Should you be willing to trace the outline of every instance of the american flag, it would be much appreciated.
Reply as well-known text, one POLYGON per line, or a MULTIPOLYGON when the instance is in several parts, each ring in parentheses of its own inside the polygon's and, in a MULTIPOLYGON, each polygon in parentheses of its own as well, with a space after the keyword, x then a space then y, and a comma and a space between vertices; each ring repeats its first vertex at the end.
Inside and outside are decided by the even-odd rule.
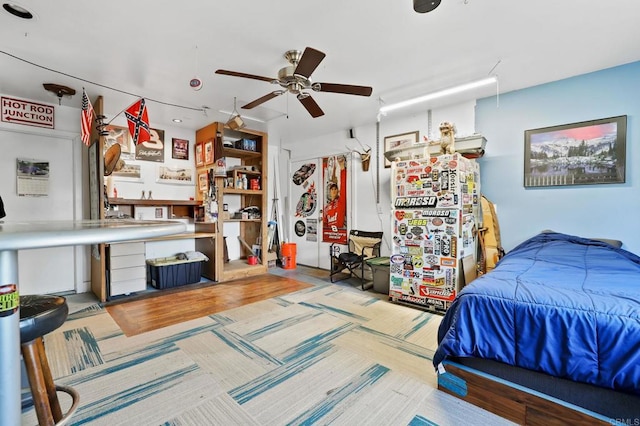
POLYGON ((91 143, 90 137, 91 129, 91 125, 93 118, 94 111, 91 103, 83 87, 82 103, 81 118, 81 139, 83 143, 88 147, 91 143))
POLYGON ((125 114, 128 121, 128 127, 134 143, 136 145, 146 141, 150 141, 150 131, 147 110, 144 99, 142 98, 126 109, 125 114))

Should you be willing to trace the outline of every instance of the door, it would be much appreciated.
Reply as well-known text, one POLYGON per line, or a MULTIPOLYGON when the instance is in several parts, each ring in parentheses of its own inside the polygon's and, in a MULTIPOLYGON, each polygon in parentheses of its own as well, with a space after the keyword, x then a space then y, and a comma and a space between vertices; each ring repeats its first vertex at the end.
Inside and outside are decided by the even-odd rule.
MULTIPOLYGON (((322 177, 319 159, 312 159, 307 161, 291 161, 291 175, 289 179, 289 190, 291 205, 290 209, 292 232, 290 232, 291 242, 296 243, 296 263, 312 267, 319 267, 320 243, 322 236, 321 210, 322 206, 322 177)), ((330 256, 327 252, 326 257, 330 256)))
MULTIPOLYGON (((54 132, 46 135, 37 131, 16 131, 0 129, 0 148, 4 154, 0 158, 0 180, 3 184, 0 193, 3 199, 8 221, 29 221, 72 220, 76 219, 74 203, 82 203, 76 191, 74 168, 69 166, 74 161, 74 144, 82 146, 80 141, 54 132)), ((20 294, 48 294, 75 290, 77 281, 82 284, 82 267, 76 260, 77 250, 73 247, 54 247, 41 249, 23 250, 18 251, 19 264, 20 294)))

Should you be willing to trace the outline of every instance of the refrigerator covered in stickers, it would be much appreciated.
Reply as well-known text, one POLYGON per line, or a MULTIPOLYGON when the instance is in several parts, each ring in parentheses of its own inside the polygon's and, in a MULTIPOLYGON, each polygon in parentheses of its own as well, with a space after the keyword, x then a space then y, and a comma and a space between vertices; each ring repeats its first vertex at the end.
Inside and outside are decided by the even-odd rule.
POLYGON ((480 185, 479 166, 475 160, 468 159, 459 154, 445 154, 439 156, 413 160, 399 161, 392 163, 392 247, 390 259, 390 278, 389 295, 391 300, 415 305, 435 311, 445 311, 467 281, 475 277, 476 254, 477 220, 479 212, 480 185))

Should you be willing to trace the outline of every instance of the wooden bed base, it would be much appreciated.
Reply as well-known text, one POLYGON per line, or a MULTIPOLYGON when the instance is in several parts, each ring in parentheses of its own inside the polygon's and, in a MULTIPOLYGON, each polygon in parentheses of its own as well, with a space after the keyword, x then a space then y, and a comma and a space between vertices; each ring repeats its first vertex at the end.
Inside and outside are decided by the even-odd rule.
POLYGON ((438 389, 451 395, 512 421, 524 425, 604 425, 609 425, 617 423, 614 419, 609 419, 603 416, 519 385, 454 362, 446 361, 442 363, 446 372, 438 375, 438 389))

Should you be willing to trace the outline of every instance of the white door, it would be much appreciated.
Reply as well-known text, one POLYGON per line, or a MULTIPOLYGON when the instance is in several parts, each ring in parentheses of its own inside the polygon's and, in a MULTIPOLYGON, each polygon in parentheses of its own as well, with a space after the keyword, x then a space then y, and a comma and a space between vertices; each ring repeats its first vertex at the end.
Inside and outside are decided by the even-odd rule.
MULTIPOLYGON (((0 129, 0 149, 4 153, 0 158, 0 194, 3 199, 7 216, 4 221, 21 221, 74 220, 75 203, 81 203, 81 199, 77 197, 74 170, 70 165, 74 162, 74 142, 79 147, 84 147, 79 140, 73 140, 65 136, 47 135, 37 131, 15 131, 0 129)), ((19 266, 20 294, 44 294, 71 291, 75 289, 77 280, 82 281, 82 269, 80 264, 76 262, 76 249, 72 246, 18 251, 19 266)))
POLYGON ((291 174, 289 178, 290 210, 291 218, 290 222, 292 227, 290 234, 292 243, 296 243, 296 263, 313 267, 319 267, 320 243, 322 236, 322 218, 321 214, 323 194, 321 168, 319 159, 313 159, 306 161, 291 161, 291 174))

